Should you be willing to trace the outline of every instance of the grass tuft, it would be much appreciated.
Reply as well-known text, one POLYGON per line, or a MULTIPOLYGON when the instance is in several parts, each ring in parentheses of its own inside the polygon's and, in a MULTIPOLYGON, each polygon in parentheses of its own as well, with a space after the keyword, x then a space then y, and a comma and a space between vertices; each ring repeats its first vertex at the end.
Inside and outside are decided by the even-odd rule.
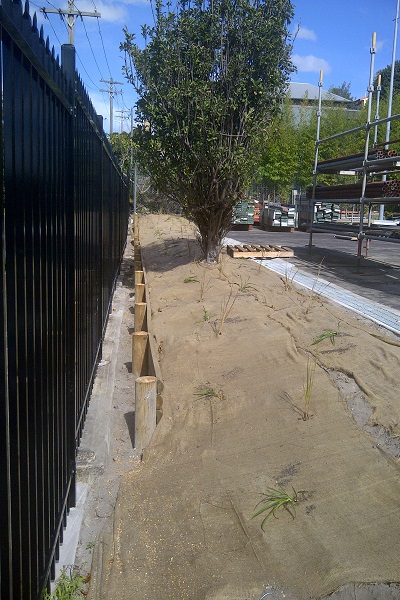
POLYGON ((338 331, 331 331, 327 330, 329 331, 325 331, 315 338, 315 340, 310 344, 312 345, 316 345, 320 343, 325 339, 329 339, 332 345, 335 345, 335 339, 338 334, 338 331))
POLYGON ((261 501, 256 505, 256 509, 260 504, 264 505, 251 517, 254 518, 265 513, 267 513, 264 517, 261 523, 261 528, 264 532, 264 526, 266 521, 271 514, 276 518, 275 512, 281 508, 289 513, 292 517, 294 519, 296 515, 295 505, 299 502, 299 495, 303 495, 307 493, 306 490, 300 490, 296 491, 292 485, 292 494, 287 493, 283 488, 267 488, 267 491, 261 501))
POLYGON ((42 600, 77 600, 83 598, 82 594, 83 588, 88 579, 83 577, 73 569, 73 566, 68 569, 63 569, 56 583, 56 588, 53 593, 45 592, 42 600))
POLYGON ((258 288, 251 283, 250 282, 249 277, 245 282, 242 277, 241 275, 240 277, 240 283, 236 285, 238 285, 239 292, 243 293, 249 291, 258 291, 258 288))
POLYGON ((316 367, 317 360, 316 356, 313 361, 308 357, 307 361, 306 378, 303 387, 304 407, 303 418, 304 422, 310 418, 310 405, 313 387, 314 385, 314 378, 316 367))
POLYGON ((200 283, 200 301, 201 303, 204 299, 205 294, 208 290, 212 288, 211 278, 206 279, 206 273, 204 270, 200 283))
POLYGON ((200 320, 196 321, 196 324, 204 322, 209 322, 211 319, 213 315, 203 306, 203 316, 200 320))
POLYGON ((216 335, 222 335, 222 330, 225 323, 234 305, 238 295, 238 291, 234 293, 232 284, 230 284, 230 291, 228 296, 223 298, 221 303, 221 307, 220 316, 218 322, 215 327, 215 331, 216 335))
POLYGON ((210 399, 214 397, 219 398, 221 398, 222 394, 222 391, 217 392, 214 388, 208 387, 204 387, 206 388, 199 388, 194 394, 197 398, 202 399, 210 399))

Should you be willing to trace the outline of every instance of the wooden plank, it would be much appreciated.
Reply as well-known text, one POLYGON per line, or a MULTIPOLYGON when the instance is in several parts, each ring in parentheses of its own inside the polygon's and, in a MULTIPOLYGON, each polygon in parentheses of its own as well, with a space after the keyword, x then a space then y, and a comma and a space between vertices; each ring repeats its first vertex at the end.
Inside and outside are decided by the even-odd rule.
POLYGON ((227 250, 228 255, 233 258, 290 258, 294 256, 294 251, 286 246, 264 246, 234 245, 236 246, 228 245, 227 250))

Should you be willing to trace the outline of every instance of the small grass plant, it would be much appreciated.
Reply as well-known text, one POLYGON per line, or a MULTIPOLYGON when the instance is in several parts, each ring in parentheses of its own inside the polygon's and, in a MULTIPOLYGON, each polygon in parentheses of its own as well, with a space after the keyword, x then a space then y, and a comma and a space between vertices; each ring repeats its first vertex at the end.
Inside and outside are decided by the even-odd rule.
POLYGON ((43 597, 43 600, 77 600, 83 598, 82 594, 85 583, 87 583, 87 579, 74 570, 72 566, 69 568, 63 569, 60 575, 56 582, 56 589, 51 593, 46 591, 43 597))
POLYGON ((217 398, 221 398, 222 394, 222 392, 218 391, 211 387, 208 386, 203 388, 199 388, 194 394, 197 398, 202 399, 210 399, 214 397, 217 398))
POLYGON ((240 277, 240 283, 237 284, 239 292, 244 293, 250 291, 258 291, 257 287, 253 285, 250 281, 249 277, 245 282, 243 279, 241 275, 240 277))
POLYGON ((230 287, 230 291, 227 297, 222 298, 220 316, 215 325, 215 331, 217 335, 222 335, 222 330, 227 319, 229 315, 232 310, 237 298, 239 290, 235 293, 233 289, 233 285, 231 283, 230 287))
POLYGON ((156 226, 154 233, 155 236, 159 239, 161 239, 164 234, 164 232, 161 228, 157 227, 156 226))
POLYGON ((323 341, 325 340, 329 340, 334 347, 335 343, 335 339, 338 334, 338 331, 335 331, 327 330, 323 332, 318 336, 317 336, 311 344, 311 346, 319 344, 323 341))
POLYGON ((218 259, 218 263, 217 267, 219 272, 219 275, 220 279, 226 278, 225 270, 226 262, 226 256, 221 253, 223 252, 221 252, 218 259))
POLYGON ((201 303, 204 299, 205 294, 208 290, 212 288, 211 279, 211 278, 206 279, 206 272, 204 271, 200 281, 200 301, 201 303))
POLYGON ((287 265, 286 265, 284 277, 282 279, 285 289, 286 292, 290 290, 292 286, 293 282, 294 279, 297 273, 298 272, 290 269, 289 269, 287 265))
POLYGON ((264 527, 268 517, 272 515, 276 518, 275 512, 280 509, 287 511, 292 517, 294 519, 296 515, 296 505, 299 501, 299 496, 306 494, 306 490, 296 490, 292 485, 292 492, 290 494, 281 487, 275 488, 268 488, 261 501, 255 507, 261 506, 252 517, 252 519, 263 514, 263 519, 261 523, 261 528, 264 532, 264 527))
POLYGON ((213 315, 203 306, 203 317, 198 321, 196 321, 196 325, 198 323, 206 322, 210 321, 213 315))
POLYGON ((305 381, 303 385, 303 390, 304 408, 303 415, 302 419, 305 421, 309 419, 311 415, 310 410, 311 398, 314 385, 314 379, 317 361, 317 357, 315 355, 312 360, 309 356, 307 360, 306 376, 305 381))
POLYGON ((320 296, 321 292, 319 294, 316 290, 320 280, 320 276, 324 259, 322 259, 318 266, 317 276, 315 278, 311 289, 309 303, 306 309, 305 314, 308 314, 311 309, 313 306, 314 301, 320 296))
POLYGON ((184 278, 183 282, 186 284, 189 283, 199 283, 199 280, 194 276, 191 276, 184 278))

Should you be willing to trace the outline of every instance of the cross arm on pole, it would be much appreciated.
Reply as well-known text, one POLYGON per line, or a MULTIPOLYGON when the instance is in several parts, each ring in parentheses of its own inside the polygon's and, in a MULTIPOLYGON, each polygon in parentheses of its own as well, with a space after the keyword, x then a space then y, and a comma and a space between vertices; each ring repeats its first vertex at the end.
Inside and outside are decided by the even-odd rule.
POLYGON ((100 18, 102 14, 96 11, 92 12, 81 11, 74 9, 74 0, 68 0, 68 9, 46 8, 39 9, 45 14, 49 13, 58 14, 61 16, 67 16, 68 34, 68 43, 74 46, 74 28, 75 22, 78 16, 83 17, 93 17, 100 18))
POLYGON ((40 8, 40 11, 44 13, 53 13, 63 15, 71 15, 80 16, 95 17, 99 18, 101 17, 101 13, 97 11, 93 12, 89 12, 74 10, 66 10, 54 8, 54 9, 50 8, 46 8, 42 7, 44 8, 40 8))

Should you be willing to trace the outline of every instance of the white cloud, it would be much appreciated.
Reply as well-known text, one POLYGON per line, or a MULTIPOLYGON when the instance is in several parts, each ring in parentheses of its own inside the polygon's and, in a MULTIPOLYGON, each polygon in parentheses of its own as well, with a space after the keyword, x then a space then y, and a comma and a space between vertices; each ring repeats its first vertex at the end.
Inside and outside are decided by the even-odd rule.
POLYGON ((122 4, 131 5, 148 5, 150 8, 151 1, 152 0, 121 0, 122 4))
MULTIPOLYGON (((101 22, 123 23, 127 20, 128 16, 127 10, 122 3, 112 2, 96 2, 96 8, 99 13, 101 13, 101 22)), ((81 0, 78 4, 78 9, 82 11, 94 12, 94 7, 93 3, 88 0, 81 0)))
MULTIPOLYGON (((101 1, 96 1, 94 4, 92 0, 77 0, 74 4, 74 9, 86 12, 95 12, 95 8, 101 15, 100 22, 123 23, 127 21, 129 17, 128 10, 125 5, 149 3, 149 0, 127 0, 111 2, 101 1)), ((46 21, 46 18, 40 10, 36 6, 30 7, 31 15, 36 11, 39 25, 40 24, 46 21)), ((54 0, 54 4, 51 4, 52 7, 56 7, 65 10, 65 0, 54 0)))
POLYGON ((379 51, 384 47, 385 43, 384 41, 378 41, 376 44, 376 51, 379 51))
POLYGON ((299 39, 311 41, 316 41, 317 39, 315 32, 307 28, 303 27, 300 26, 300 27, 297 33, 297 39, 299 39))
POLYGON ((298 55, 293 55, 292 60, 294 64, 300 72, 319 72, 321 69, 324 73, 328 73, 332 70, 329 64, 325 59, 319 58, 313 55, 302 56, 298 55))
POLYGON ((98 91, 92 90, 90 92, 90 98, 93 105, 95 109, 97 114, 103 116, 104 120, 103 125, 104 130, 108 133, 109 127, 109 113, 110 115, 109 106, 109 97, 104 93, 98 91))

